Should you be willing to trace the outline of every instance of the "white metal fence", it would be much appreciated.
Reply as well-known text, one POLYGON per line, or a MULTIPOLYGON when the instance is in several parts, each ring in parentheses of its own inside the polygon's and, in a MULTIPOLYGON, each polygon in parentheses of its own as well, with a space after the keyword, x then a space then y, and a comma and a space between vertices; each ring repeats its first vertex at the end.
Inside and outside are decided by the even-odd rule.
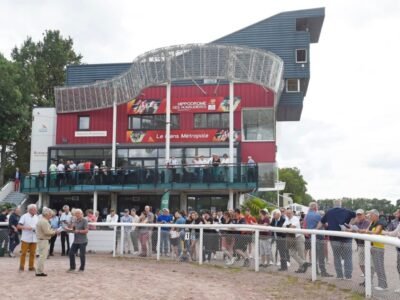
MULTIPOLYGON (((200 264, 212 264, 232 268, 243 268, 252 269, 256 272, 288 272, 313 281, 320 280, 377 299, 399 299, 400 295, 395 291, 400 287, 398 259, 400 244, 400 239, 382 236, 333 231, 280 228, 257 225, 218 225, 138 224, 116 223, 90 223, 87 250, 93 253, 109 253, 113 256, 122 256, 161 260, 169 259, 178 262, 194 262, 200 264), (373 243, 384 243, 385 249, 375 248, 373 243), (344 241, 332 241, 336 237, 349 239, 344 241), (387 285, 387 289, 375 289, 383 285, 387 285), (286 237, 279 237, 274 234, 286 234, 286 237), (364 265, 364 276, 360 267, 364 265), (358 245, 353 241, 359 239, 358 245), (293 234, 300 234, 296 238, 293 234)), ((6 223, 0 223, 0 245, 2 245, 1 237, 5 239, 6 223)), ((57 241, 55 251, 59 248, 60 242, 57 241)), ((70 235, 70 244, 73 240, 73 235, 70 235)))

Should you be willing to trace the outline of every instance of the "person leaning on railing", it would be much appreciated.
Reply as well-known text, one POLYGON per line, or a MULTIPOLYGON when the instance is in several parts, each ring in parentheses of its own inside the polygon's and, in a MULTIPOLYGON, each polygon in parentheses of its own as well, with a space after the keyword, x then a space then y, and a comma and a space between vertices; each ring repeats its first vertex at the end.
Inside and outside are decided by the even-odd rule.
MULTIPOLYGON (((389 236, 396 237, 400 238, 400 209, 399 209, 394 213, 395 218, 389 225, 387 229, 387 231, 382 231, 382 234, 385 235, 389 236), (397 223, 397 227, 396 225, 397 223)), ((396 248, 397 250, 397 270, 400 277, 400 248, 396 248)), ((400 288, 399 288, 395 290, 396 293, 400 293, 400 288)))
MULTIPOLYGON (((372 242, 371 252, 371 256, 373 264, 372 273, 371 271, 372 276, 376 272, 378 279, 378 286, 374 288, 379 291, 386 290, 388 286, 387 285, 387 281, 385 272, 384 261, 384 243, 372 242)), ((379 217, 379 213, 377 209, 373 209, 366 213, 371 222, 370 227, 366 230, 360 230, 360 233, 365 233, 370 234, 381 235, 385 225, 383 221, 379 217)))
MULTIPOLYGON (((279 271, 287 271, 287 262, 289 258, 289 254, 286 241, 286 234, 282 232, 273 232, 273 236, 275 241, 276 241, 276 246, 279 252, 280 260, 281 264, 280 269, 277 270, 279 271)), ((282 227, 286 220, 279 209, 275 209, 272 213, 273 218, 271 222, 270 226, 275 227, 282 227)))

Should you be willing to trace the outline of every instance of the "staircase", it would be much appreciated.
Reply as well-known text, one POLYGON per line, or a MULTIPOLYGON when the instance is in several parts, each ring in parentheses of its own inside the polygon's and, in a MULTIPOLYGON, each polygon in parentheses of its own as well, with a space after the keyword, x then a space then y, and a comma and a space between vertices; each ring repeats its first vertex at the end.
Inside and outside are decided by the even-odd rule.
POLYGON ((18 192, 12 192, 8 194, 2 202, 8 203, 12 204, 16 206, 20 206, 27 200, 28 196, 26 194, 18 192))

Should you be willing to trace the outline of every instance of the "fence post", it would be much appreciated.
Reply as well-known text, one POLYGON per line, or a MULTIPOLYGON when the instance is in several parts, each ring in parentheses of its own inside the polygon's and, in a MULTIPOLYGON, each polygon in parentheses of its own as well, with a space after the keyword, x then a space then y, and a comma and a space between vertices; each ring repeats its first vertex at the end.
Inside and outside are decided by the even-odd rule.
POLYGON ((372 287, 371 268, 371 242, 366 240, 365 241, 364 249, 365 257, 365 297, 367 298, 371 298, 372 294, 372 287))
POLYGON ((113 231, 114 229, 113 240, 113 257, 115 257, 116 253, 116 227, 118 226, 114 226, 113 231))
POLYGON ((200 233, 199 240, 200 238, 199 245, 199 264, 202 265, 203 263, 203 243, 204 233, 204 229, 202 228, 200 228, 200 233))
POLYGON ((311 255, 312 271, 311 273, 312 277, 312 281, 316 281, 317 279, 317 267, 316 250, 316 234, 312 234, 311 237, 311 255))
POLYGON ((121 229, 120 242, 120 255, 121 255, 125 254, 123 253, 124 251, 124 233, 125 235, 124 229, 125 227, 121 225, 121 229))
POLYGON ((157 230, 157 244, 156 248, 157 254, 157 261, 161 260, 160 259, 160 255, 161 239, 161 227, 158 227, 157 230))
POLYGON ((259 272, 259 240, 260 233, 259 230, 255 230, 255 247, 254 251, 255 263, 255 272, 259 272))

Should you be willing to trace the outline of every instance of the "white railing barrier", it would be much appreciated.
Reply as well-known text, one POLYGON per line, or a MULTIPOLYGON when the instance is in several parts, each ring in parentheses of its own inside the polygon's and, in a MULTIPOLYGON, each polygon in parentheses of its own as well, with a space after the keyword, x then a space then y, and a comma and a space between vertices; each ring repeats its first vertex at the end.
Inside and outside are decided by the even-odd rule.
MULTIPOLYGON (((400 239, 393 237, 336 231, 300 229, 286 228, 281 228, 258 225, 230 224, 223 225, 219 224, 201 224, 197 225, 187 224, 146 224, 108 223, 90 223, 90 225, 96 226, 97 230, 89 231, 89 243, 90 241, 90 236, 95 237, 96 232, 101 233, 100 227, 106 227, 108 231, 113 227, 112 250, 112 256, 115 257, 117 248, 117 231, 121 230, 120 241, 120 254, 123 254, 124 246, 124 229, 126 226, 130 227, 134 226, 136 229, 142 227, 157 228, 157 260, 160 260, 161 232, 161 228, 166 227, 170 228, 199 229, 199 255, 198 260, 199 264, 203 264, 203 251, 204 229, 219 230, 231 230, 243 232, 254 232, 254 243, 255 247, 254 251, 255 259, 254 257, 255 264, 254 271, 259 272, 259 246, 260 232, 266 232, 297 233, 311 235, 311 260, 312 264, 311 279, 313 281, 317 280, 317 251, 316 247, 317 239, 317 235, 365 240, 365 296, 368 298, 372 296, 371 263, 371 243, 375 242, 400 248, 400 239)), ((5 222, 0 222, 0 229, 3 229, 9 225, 5 222)), ((149 250, 151 251, 151 245, 149 250)))

